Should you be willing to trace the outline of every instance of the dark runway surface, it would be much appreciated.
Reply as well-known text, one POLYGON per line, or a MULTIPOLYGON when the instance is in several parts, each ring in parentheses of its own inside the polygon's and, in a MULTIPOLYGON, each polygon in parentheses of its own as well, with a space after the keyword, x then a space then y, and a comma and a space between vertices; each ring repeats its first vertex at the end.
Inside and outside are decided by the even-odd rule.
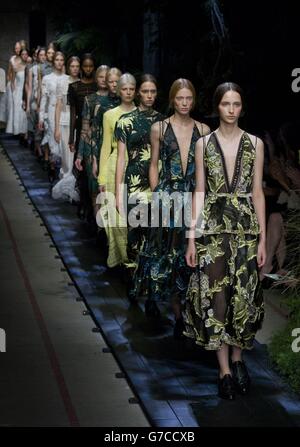
POLYGON ((244 397, 238 396, 235 402, 227 402, 218 398, 216 384, 217 372, 215 354, 195 347, 192 341, 178 342, 173 339, 173 318, 168 309, 162 307, 162 318, 158 323, 145 318, 143 300, 136 306, 130 306, 125 297, 125 287, 122 281, 120 269, 108 269, 105 265, 105 254, 87 225, 79 220, 76 214, 76 208, 67 202, 55 201, 51 198, 47 174, 43 171, 30 150, 20 147, 15 139, 2 136, 1 140, 5 150, 18 172, 31 199, 46 225, 45 232, 48 230, 65 264, 88 306, 96 324, 101 330, 103 335, 140 400, 151 423, 157 427, 196 427, 238 426, 283 427, 300 426, 300 397, 293 395, 270 366, 265 346, 256 343, 252 352, 244 354, 252 380, 252 387, 249 395, 244 397))

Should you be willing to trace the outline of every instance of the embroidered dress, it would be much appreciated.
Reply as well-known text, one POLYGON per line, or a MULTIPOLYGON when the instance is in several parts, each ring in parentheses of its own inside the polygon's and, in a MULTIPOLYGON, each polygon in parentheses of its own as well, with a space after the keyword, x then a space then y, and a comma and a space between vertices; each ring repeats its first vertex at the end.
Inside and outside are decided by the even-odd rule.
POLYGON ((66 79, 65 77, 58 81, 57 86, 57 99, 62 100, 62 108, 60 116, 60 122, 59 124, 61 137, 59 145, 59 151, 61 159, 61 166, 59 176, 60 180, 55 185, 52 190, 52 197, 55 199, 65 199, 76 202, 80 199, 75 187, 76 180, 73 173, 74 152, 70 152, 68 141, 69 141, 70 125, 70 107, 67 103, 67 97, 69 85, 75 82, 69 75, 66 79))
POLYGON ((202 225, 203 235, 196 240, 196 247, 198 262, 195 272, 191 276, 186 298, 185 324, 186 328, 185 335, 194 339, 196 343, 210 350, 218 350, 224 342, 244 349, 251 349, 256 331, 261 327, 264 311, 262 292, 258 274, 257 261, 257 252, 258 236, 260 231, 251 196, 254 173, 254 166, 256 151, 247 133, 244 132, 241 137, 234 168, 232 182, 229 181, 224 154, 216 134, 212 133, 204 145, 204 162, 206 181, 206 195, 204 204, 202 225))
POLYGON ((172 126, 169 119, 165 132, 162 131, 163 136, 160 147, 160 156, 162 165, 158 184, 154 191, 159 194, 160 199, 158 205, 160 221, 158 227, 151 227, 147 235, 147 239, 139 258, 139 263, 134 277, 135 289, 135 296, 140 295, 142 289, 148 292, 148 299, 158 301, 169 301, 171 297, 178 296, 183 299, 185 295, 191 270, 187 265, 185 260, 186 238, 186 231, 183 218, 182 208, 175 212, 175 201, 169 199, 170 195, 174 193, 185 202, 184 193, 193 191, 195 184, 195 144, 201 135, 195 123, 188 152, 186 170, 183 167, 179 145, 172 126), (169 222, 164 220, 167 214, 169 222))

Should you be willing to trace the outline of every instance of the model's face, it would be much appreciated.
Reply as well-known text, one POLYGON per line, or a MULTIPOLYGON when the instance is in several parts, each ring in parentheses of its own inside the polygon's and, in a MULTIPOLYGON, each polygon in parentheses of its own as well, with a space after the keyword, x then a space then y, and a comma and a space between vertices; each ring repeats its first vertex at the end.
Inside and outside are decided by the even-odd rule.
POLYGON ((55 53, 54 49, 50 48, 47 51, 46 56, 47 60, 52 63, 54 58, 55 53))
POLYGON ((58 55, 55 57, 54 64, 54 68, 57 70, 61 71, 63 69, 64 65, 64 57, 62 55, 58 55))
POLYGON ((107 82, 107 85, 110 93, 115 94, 116 94, 117 90, 117 85, 119 80, 119 76, 114 74, 110 75, 109 75, 107 82))
POLYGON ((45 63, 46 61, 46 52, 45 50, 41 50, 38 55, 38 62, 41 63, 45 63))
POLYGON ((77 61, 73 61, 69 66, 69 73, 73 78, 77 78, 79 75, 80 67, 80 63, 77 61))
POLYGON ((21 56, 22 61, 26 63, 28 61, 29 57, 28 52, 23 50, 20 56, 21 56))
POLYGON ((233 124, 237 122, 240 116, 242 109, 242 103, 240 93, 230 90, 224 94, 219 104, 218 108, 220 120, 228 124, 233 124))
POLYGON ((179 114, 184 115, 188 115, 192 109, 193 108, 194 100, 193 92, 190 89, 186 88, 181 88, 177 93, 174 99, 174 108, 179 114))
POLYGON ((121 101, 125 103, 130 103, 134 100, 135 94, 135 87, 133 84, 127 83, 120 88, 120 93, 121 101))
POLYGON ((140 86, 139 90, 140 104, 145 107, 149 108, 152 107, 156 99, 157 95, 157 89, 156 85, 152 82, 145 82, 140 86))
POLYGON ((98 73, 96 81, 97 81, 98 88, 103 89, 107 89, 106 78, 106 70, 103 70, 98 73))
POLYGON ((14 49, 16 55, 18 56, 20 55, 21 47, 20 43, 18 42, 16 42, 14 49))
POLYGON ((93 76, 94 70, 94 64, 92 60, 88 59, 87 59, 83 62, 82 67, 82 69, 83 73, 86 78, 91 78, 93 76))

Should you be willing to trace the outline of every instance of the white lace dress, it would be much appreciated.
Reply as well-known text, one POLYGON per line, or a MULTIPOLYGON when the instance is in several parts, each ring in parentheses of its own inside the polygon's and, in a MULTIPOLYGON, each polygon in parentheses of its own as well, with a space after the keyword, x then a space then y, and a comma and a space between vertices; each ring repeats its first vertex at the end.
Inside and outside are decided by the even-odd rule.
POLYGON ((68 88, 70 83, 74 82, 70 76, 68 79, 64 78, 57 83, 57 98, 62 99, 62 109, 60 121, 60 131, 61 137, 59 145, 59 151, 61 159, 60 179, 52 189, 52 197, 55 199, 61 199, 79 201, 79 196, 75 188, 75 184, 76 180, 73 174, 74 152, 71 152, 69 148, 70 116, 70 107, 67 103, 68 88))
POLYGON ((55 108, 57 100, 57 85, 58 81, 63 81, 64 79, 68 79, 68 75, 62 74, 58 74, 54 72, 50 74, 43 77, 42 84, 42 94, 40 106, 39 121, 44 123, 45 132, 44 133, 44 137, 41 144, 43 145, 48 144, 50 152, 51 159, 54 160, 60 157, 60 147, 56 142, 54 137, 55 127, 55 108))
POLYGON ((5 72, 1 67, 0 69, 0 122, 6 122, 6 76, 5 72))
POLYGON ((24 82, 25 69, 25 65, 21 64, 16 65, 12 64, 15 73, 15 77, 14 82, 8 82, 6 96, 7 94, 7 121, 6 132, 16 135, 23 134, 27 133, 27 117, 26 113, 22 107, 22 102, 24 82))

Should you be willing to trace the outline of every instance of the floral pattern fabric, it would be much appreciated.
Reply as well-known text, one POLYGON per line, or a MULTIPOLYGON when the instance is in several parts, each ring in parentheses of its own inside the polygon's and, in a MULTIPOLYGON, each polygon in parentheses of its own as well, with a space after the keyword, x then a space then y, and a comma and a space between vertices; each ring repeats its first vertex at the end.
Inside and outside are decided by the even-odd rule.
POLYGON ((198 260, 196 270, 191 276, 186 299, 185 320, 186 328, 185 335, 193 339, 208 350, 219 350, 223 343, 251 350, 256 332, 261 326, 264 314, 262 290, 259 280, 257 262, 257 251, 259 227, 252 201, 251 194, 254 175, 255 149, 248 134, 244 132, 241 137, 231 183, 229 181, 223 152, 215 132, 210 135, 207 144, 204 138, 204 160, 206 183, 206 196, 202 216, 202 227, 203 235, 196 240, 196 248, 198 260))
MULTIPOLYGON (((135 214, 136 219, 140 219, 141 206, 136 207, 142 203, 146 204, 143 211, 147 211, 147 204, 151 196, 151 192, 149 184, 149 170, 151 154, 150 136, 150 132, 152 124, 163 119, 163 116, 158 112, 154 110, 148 110, 142 111, 137 108, 133 111, 122 116, 118 122, 115 131, 115 135, 116 139, 123 142, 126 146, 128 158, 124 182, 127 187, 127 212, 128 216, 135 214)), ((144 242, 146 233, 146 228, 142 226, 131 226, 128 220, 128 236, 127 249, 128 259, 125 266, 132 268, 136 267, 136 260, 140 250, 144 242)))
POLYGON ((167 127, 161 131, 163 136, 160 147, 161 170, 158 184, 154 191, 158 193, 159 226, 149 228, 146 242, 140 255, 138 267, 135 274, 135 295, 138 296, 142 290, 148 293, 148 299, 158 301, 169 301, 174 298, 179 299, 184 299, 191 271, 185 260, 186 238, 186 230, 183 218, 185 198, 184 193, 192 192, 195 186, 195 144, 201 135, 196 124, 194 126, 187 159, 186 171, 183 170, 179 145, 170 121, 162 123, 167 127), (182 208, 175 206, 175 200, 181 200, 182 208), (172 193, 176 193, 174 200, 169 198, 172 193))

